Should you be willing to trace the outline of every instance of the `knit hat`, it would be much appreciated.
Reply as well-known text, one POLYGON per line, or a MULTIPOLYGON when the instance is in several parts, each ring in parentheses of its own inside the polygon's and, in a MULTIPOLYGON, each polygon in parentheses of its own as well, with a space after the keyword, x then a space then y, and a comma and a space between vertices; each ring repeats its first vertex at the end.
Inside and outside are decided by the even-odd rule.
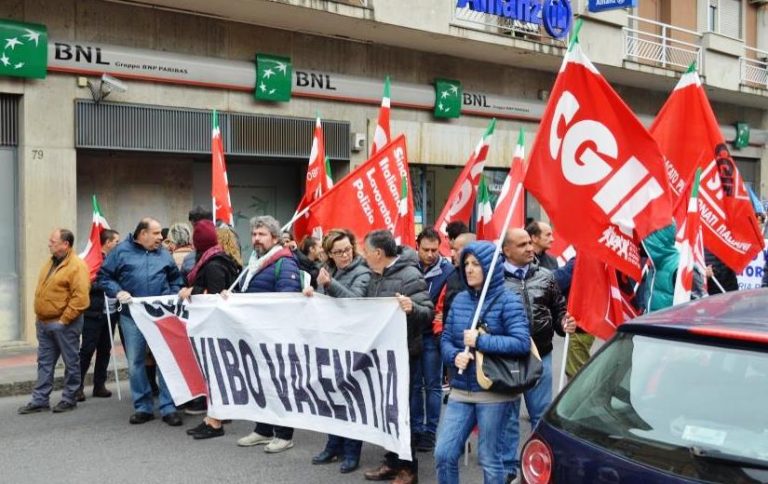
POLYGON ((212 247, 218 244, 218 242, 215 227, 213 223, 210 219, 204 219, 194 223, 193 240, 193 244, 198 254, 202 254, 212 247))

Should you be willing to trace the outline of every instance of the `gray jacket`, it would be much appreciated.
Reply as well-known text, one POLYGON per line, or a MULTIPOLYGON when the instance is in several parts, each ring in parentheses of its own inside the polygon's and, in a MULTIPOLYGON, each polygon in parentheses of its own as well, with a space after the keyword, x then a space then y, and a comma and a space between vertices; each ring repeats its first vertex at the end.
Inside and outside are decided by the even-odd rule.
POLYGON ((355 298, 364 297, 371 277, 371 272, 365 263, 364 259, 358 254, 348 266, 343 269, 333 268, 326 266, 331 276, 331 281, 328 286, 319 288, 319 291, 330 296, 340 298, 355 298))

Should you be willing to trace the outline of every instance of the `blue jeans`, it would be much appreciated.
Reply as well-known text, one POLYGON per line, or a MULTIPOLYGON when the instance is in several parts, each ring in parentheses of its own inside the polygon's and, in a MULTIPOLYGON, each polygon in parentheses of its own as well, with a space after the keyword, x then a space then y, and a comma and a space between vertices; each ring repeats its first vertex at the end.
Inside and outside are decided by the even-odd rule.
POLYGON ((62 394, 62 400, 72 404, 76 403, 75 395, 80 387, 81 381, 78 352, 80 341, 80 336, 83 326, 83 319, 82 314, 66 326, 58 322, 44 323, 40 321, 36 321, 36 333, 39 345, 37 352, 37 363, 38 367, 36 384, 33 390, 31 403, 35 405, 48 405, 51 391, 53 387, 55 367, 60 355, 65 363, 64 388, 62 394))
MULTIPOLYGON (((542 358, 543 368, 542 376, 536 386, 523 394, 530 419, 531 429, 534 429, 552 400, 552 357, 551 353, 542 358)), ((519 442, 519 426, 520 398, 513 403, 513 409, 510 417, 506 424, 503 451, 502 456, 505 470, 509 474, 518 474, 519 460, 517 453, 519 442)))
POLYGON ((413 433, 436 433, 442 407, 442 365, 438 343, 435 337, 431 333, 423 335, 423 350, 420 356, 412 366, 411 383, 413 387, 410 400, 411 422, 411 429, 413 433))
MULTIPOLYGON (((129 365, 130 387, 135 412, 140 412, 154 414, 154 404, 151 387, 146 373, 145 366, 147 351, 147 342, 128 311, 122 311, 119 323, 122 329, 122 334, 125 338, 123 343, 129 365)), ((177 411, 166 385, 161 372, 158 366, 159 386, 160 391, 158 399, 160 415, 164 416, 177 411)))
POLYGON ((513 402, 481 404, 465 403, 449 400, 440 425, 434 454, 438 481, 441 484, 459 484, 459 460, 466 441, 475 425, 479 427, 478 446, 478 456, 483 472, 484 484, 505 484, 506 474, 502 461, 502 440, 505 436, 504 423, 509 420, 512 409, 513 402))
POLYGON ((334 435, 328 435, 328 438, 325 449, 332 453, 343 457, 343 459, 359 461, 362 447, 362 441, 334 435))

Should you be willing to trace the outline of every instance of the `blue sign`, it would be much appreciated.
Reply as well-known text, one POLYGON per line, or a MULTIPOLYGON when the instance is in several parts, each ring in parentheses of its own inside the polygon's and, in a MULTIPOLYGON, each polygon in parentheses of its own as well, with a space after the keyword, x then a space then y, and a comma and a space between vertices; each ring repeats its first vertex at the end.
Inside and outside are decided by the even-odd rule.
POLYGON ((588 7, 589 12, 600 12, 613 9, 633 8, 637 6, 637 0, 589 0, 588 7))
MULTIPOLYGON (((557 39, 561 39, 567 36, 572 24, 572 8, 569 0, 457 0, 456 8, 468 8, 476 12, 489 14, 536 25, 543 26, 549 35, 557 39)), ((628 3, 635 0, 622 0, 628 3)))

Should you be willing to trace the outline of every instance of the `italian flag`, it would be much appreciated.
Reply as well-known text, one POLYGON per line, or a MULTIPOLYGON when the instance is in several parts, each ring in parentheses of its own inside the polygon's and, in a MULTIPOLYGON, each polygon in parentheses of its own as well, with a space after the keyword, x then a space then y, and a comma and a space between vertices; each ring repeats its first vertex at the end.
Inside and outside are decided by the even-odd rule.
POLYGON ((415 243, 414 223, 413 212, 413 203, 408 186, 409 181, 407 176, 403 176, 401 179, 400 199, 398 203, 398 217, 393 234, 398 245, 407 245, 413 247, 415 243))
POLYGON ((103 257, 101 241, 101 235, 103 230, 111 228, 102 214, 95 195, 92 198, 93 211, 92 218, 92 226, 90 232, 89 239, 83 252, 78 255, 85 262, 88 267, 90 275, 90 280, 94 281, 103 261, 103 257))
POLYGON ((390 124, 390 105, 391 101, 390 90, 390 79, 388 75, 385 79, 384 91, 378 116, 378 120, 371 149, 370 156, 373 157, 377 152, 391 141, 390 124))
POLYGON ((525 133, 521 127, 509 172, 505 180, 493 213, 491 223, 487 228, 483 238, 478 232, 478 238, 482 240, 490 240, 494 241, 501 237, 504 229, 503 225, 509 211, 513 210, 510 227, 524 227, 525 218, 523 181, 525 177, 525 133))
POLYGON ((492 119, 473 152, 471 154, 464 168, 455 182, 444 207, 436 220, 434 225, 442 236, 440 251, 444 256, 449 256, 450 250, 446 229, 449 223, 459 220, 468 223, 472 214, 480 180, 488 154, 490 143, 495 129, 496 119, 492 119))
POLYGON ((493 232, 493 227, 491 226, 493 218, 493 211, 491 206, 490 195, 484 176, 481 176, 478 191, 477 216, 477 226, 476 230, 478 240, 495 240, 496 236, 491 235, 487 232, 493 232))
POLYGON ((232 207, 230 197, 223 144, 216 110, 213 111, 212 132, 212 199, 214 223, 219 220, 223 221, 230 225, 234 224, 232 207))
POLYGON ((316 121, 305 182, 305 190, 294 215, 294 234, 297 240, 301 240, 309 234, 319 238, 323 235, 321 230, 316 227, 309 227, 306 223, 308 215, 304 209, 320 198, 333 187, 330 169, 330 160, 325 156, 324 137, 321 120, 318 115, 316 121))
POLYGON ((675 246, 680 255, 678 268, 676 276, 673 300, 673 305, 690 301, 693 284, 693 275, 698 257, 696 256, 697 246, 702 240, 702 228, 698 205, 698 199, 701 171, 699 167, 696 171, 687 205, 687 210, 677 217, 678 227, 675 240, 675 246))
POLYGON ((330 160, 326 155, 325 160, 325 174, 326 178, 325 182, 326 190, 328 190, 333 187, 332 171, 331 169, 330 160))

